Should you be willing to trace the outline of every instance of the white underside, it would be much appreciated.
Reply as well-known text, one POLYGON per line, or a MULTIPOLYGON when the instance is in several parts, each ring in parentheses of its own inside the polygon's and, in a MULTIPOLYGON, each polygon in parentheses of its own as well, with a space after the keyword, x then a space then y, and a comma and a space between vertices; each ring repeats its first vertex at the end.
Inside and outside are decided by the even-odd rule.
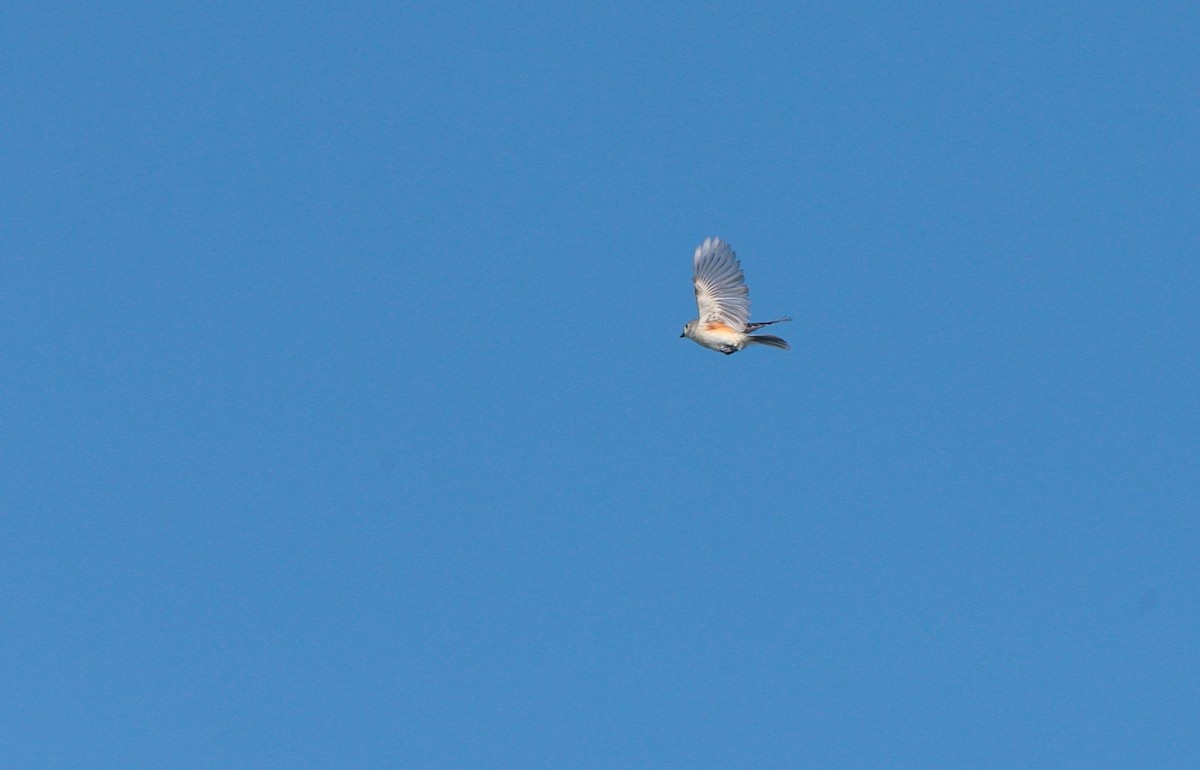
POLYGON ((702 328, 692 329, 688 336, 697 343, 709 349, 720 351, 730 347, 740 350, 746 346, 747 334, 721 330, 709 331, 702 328))

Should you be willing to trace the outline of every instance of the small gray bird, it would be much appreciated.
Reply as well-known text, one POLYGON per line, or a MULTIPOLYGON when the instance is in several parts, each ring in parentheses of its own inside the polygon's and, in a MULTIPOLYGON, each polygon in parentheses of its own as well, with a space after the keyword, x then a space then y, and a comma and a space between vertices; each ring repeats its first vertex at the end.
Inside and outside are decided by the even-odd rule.
POLYGON ((699 317, 686 323, 680 337, 688 337, 704 347, 729 355, 751 344, 759 344, 786 350, 790 349, 788 343, 780 337, 766 334, 754 335, 749 333, 765 326, 791 320, 788 316, 767 322, 749 323, 750 302, 740 263, 730 245, 717 237, 709 237, 694 252, 694 284, 699 317))

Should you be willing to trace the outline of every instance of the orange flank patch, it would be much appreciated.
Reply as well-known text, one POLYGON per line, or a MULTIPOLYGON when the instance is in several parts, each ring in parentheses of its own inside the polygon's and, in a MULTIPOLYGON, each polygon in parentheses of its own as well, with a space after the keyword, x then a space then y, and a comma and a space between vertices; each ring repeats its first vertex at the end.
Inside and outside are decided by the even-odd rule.
POLYGON ((736 331, 724 323, 718 322, 708 322, 705 326, 705 330, 712 332, 719 332, 736 333, 736 331))

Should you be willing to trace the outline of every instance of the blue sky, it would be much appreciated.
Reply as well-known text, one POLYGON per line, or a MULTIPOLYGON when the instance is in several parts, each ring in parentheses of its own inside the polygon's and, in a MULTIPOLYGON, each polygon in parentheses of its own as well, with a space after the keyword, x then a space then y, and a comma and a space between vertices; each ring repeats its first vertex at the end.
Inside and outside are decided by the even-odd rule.
POLYGON ((1200 767, 1200 441, 1200 102, 1200 14, 1191 2, 1121 3, 651 4, 515 4, 16 4, 0 30, 0 346, 0 745, 10 767, 1074 767, 1200 767), (789 313, 790 353, 758 348, 725 358, 677 336, 693 312, 690 253, 709 234, 729 239, 743 261, 758 319, 789 313))

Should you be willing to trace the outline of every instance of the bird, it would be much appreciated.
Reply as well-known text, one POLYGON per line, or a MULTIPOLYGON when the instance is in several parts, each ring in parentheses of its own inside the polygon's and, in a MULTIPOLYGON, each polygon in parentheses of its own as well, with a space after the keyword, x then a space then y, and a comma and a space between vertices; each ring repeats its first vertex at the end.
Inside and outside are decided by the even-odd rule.
POLYGON ((752 344, 757 344, 787 350, 791 348, 783 338, 768 334, 753 335, 750 333, 765 326, 792 320, 785 316, 772 321, 749 323, 750 303, 742 269, 735 253, 728 243, 718 237, 708 237, 696 248, 693 258, 694 273, 693 280, 699 317, 686 323, 680 336, 689 338, 704 347, 729 355, 739 351, 752 344))

